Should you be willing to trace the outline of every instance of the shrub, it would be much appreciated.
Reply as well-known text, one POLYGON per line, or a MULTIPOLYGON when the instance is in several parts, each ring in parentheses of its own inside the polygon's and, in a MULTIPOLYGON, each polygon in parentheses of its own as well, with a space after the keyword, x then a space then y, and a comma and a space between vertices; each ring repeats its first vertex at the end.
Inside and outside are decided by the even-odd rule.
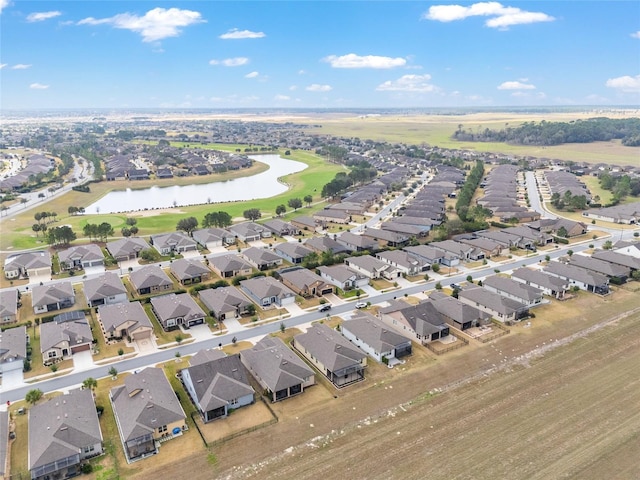
MULTIPOLYGON (((83 463, 81 467, 81 471, 83 474, 87 474, 92 473, 93 469, 91 463, 83 463)), ((71 187, 74 188, 76 187, 71 187)))
POLYGON ((437 282, 435 285, 435 289, 437 290, 441 290, 442 288, 442 286, 440 282, 437 282))

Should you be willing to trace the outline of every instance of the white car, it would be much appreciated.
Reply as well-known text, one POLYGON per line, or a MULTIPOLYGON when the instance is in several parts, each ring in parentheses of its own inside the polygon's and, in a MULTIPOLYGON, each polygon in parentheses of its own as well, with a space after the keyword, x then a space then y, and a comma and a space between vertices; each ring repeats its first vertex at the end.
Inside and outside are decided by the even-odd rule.
POLYGON ((367 308, 367 303, 365 302, 358 302, 354 305, 356 309, 362 309, 367 308))

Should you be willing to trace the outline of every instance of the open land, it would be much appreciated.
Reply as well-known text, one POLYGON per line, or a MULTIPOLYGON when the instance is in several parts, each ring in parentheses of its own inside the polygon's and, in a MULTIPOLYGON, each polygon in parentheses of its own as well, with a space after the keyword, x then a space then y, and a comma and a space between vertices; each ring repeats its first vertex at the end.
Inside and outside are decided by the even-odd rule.
POLYGON ((538 308, 529 328, 524 323, 512 328, 510 334, 487 344, 475 343, 438 357, 418 347, 406 365, 389 370, 371 362, 366 381, 338 391, 322 381, 301 396, 273 405, 281 421, 208 450, 203 446, 161 468, 151 465, 134 478, 150 478, 158 474, 194 478, 328 478, 461 478, 636 478, 638 474, 640 412, 630 406, 640 404, 640 381, 636 372, 640 359, 640 296, 630 289, 620 288, 608 299, 580 292, 575 299, 538 308))

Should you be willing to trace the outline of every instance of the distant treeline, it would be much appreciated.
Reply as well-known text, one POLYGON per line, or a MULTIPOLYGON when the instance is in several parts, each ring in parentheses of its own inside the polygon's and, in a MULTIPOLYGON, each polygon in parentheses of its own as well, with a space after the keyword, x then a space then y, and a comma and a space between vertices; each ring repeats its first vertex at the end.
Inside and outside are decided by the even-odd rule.
POLYGON ((475 132, 460 125, 453 135, 454 139, 462 141, 503 142, 524 145, 541 145, 548 146, 569 143, 587 143, 599 141, 609 141, 615 139, 621 139, 624 146, 640 146, 640 118, 619 119, 599 118, 566 122, 526 122, 516 127, 510 127, 506 124, 504 129, 494 130, 487 128, 475 132))

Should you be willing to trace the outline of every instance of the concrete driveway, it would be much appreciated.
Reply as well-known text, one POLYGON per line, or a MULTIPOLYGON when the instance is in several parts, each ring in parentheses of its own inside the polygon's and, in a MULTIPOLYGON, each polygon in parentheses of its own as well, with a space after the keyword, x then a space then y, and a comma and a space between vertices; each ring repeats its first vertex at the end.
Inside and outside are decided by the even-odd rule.
POLYGON ((88 370, 94 367, 94 363, 91 351, 84 351, 73 354, 74 372, 88 370))
POLYGON ((140 355, 141 354, 145 354, 153 352, 157 349, 156 345, 153 339, 147 338, 146 339, 136 340, 135 344, 140 355))
POLYGON ((88 276, 91 275, 97 275, 105 272, 105 267, 102 265, 98 266, 96 266, 88 267, 84 268, 85 272, 84 274, 88 276))
POLYGON ((2 377, 2 389, 5 390, 21 386, 25 383, 24 381, 22 369, 18 369, 14 370, 3 372, 2 377))
POLYGON ((192 251, 188 251, 182 252, 182 254, 183 258, 187 259, 188 258, 192 258, 201 256, 201 253, 197 250, 190 250, 192 251))
POLYGON ((306 313, 300 306, 294 303, 292 304, 286 305, 284 308, 293 316, 300 315, 306 313))
POLYGON ((43 275, 29 277, 29 285, 38 285, 41 283, 51 282, 51 273, 43 275))
POLYGON ((196 341, 200 341, 207 340, 212 338, 212 334, 210 329, 207 324, 201 324, 203 325, 198 325, 191 327, 184 332, 191 335, 196 341))

